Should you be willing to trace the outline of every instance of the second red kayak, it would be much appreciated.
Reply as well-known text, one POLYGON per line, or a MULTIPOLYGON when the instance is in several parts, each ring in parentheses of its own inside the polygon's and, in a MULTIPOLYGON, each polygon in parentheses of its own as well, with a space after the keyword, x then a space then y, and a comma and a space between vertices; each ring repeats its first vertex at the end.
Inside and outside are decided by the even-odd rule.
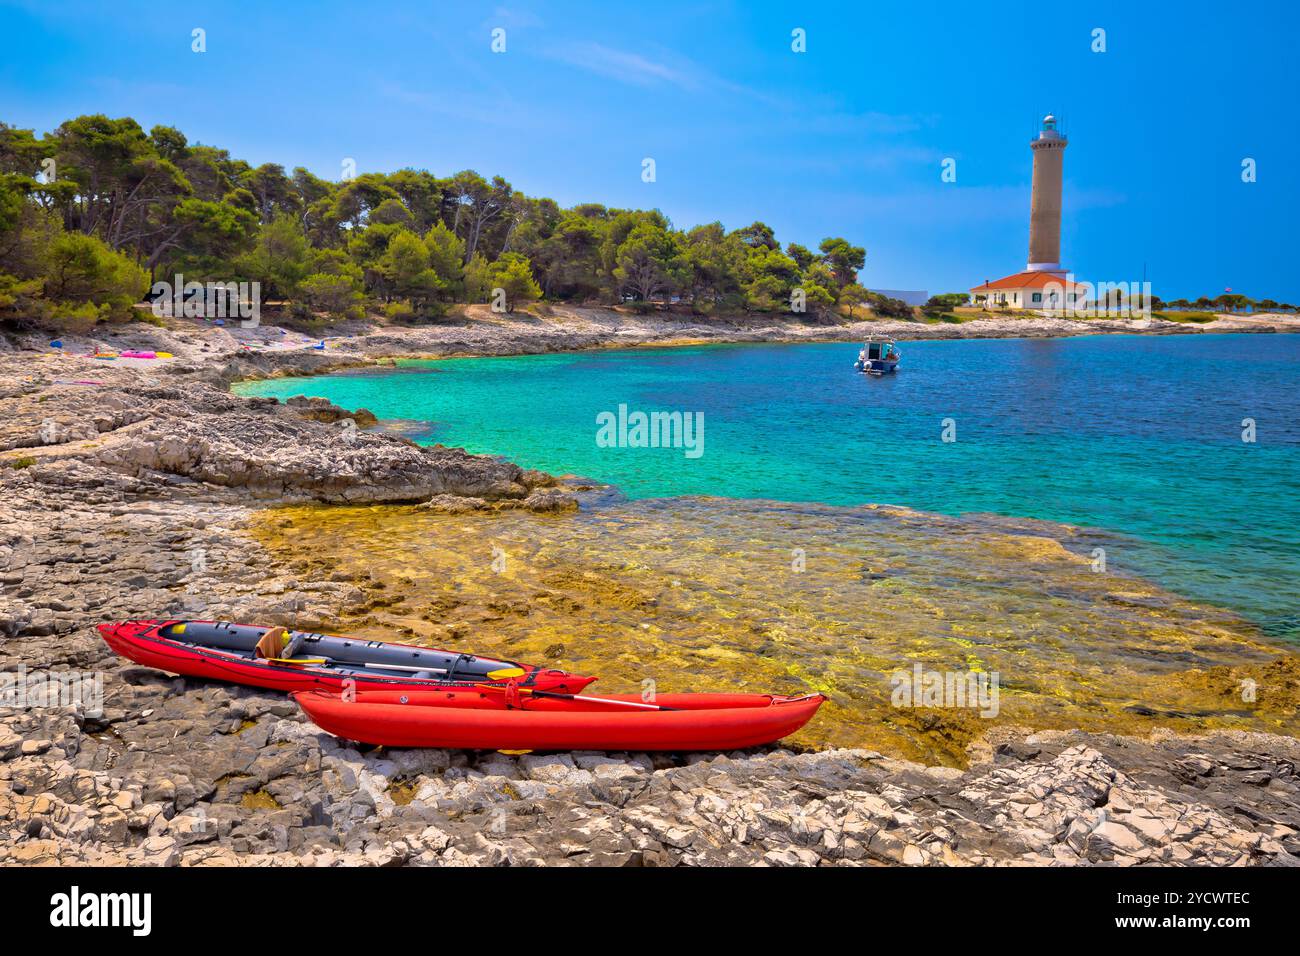
POLYGON ((704 751, 741 749, 774 742, 804 727, 826 698, 820 694, 792 697, 752 694, 662 694, 649 704, 634 695, 579 696, 501 692, 494 690, 420 692, 368 691, 348 696, 313 690, 292 695, 304 711, 320 728, 337 736, 364 743, 397 747, 521 750, 704 751))

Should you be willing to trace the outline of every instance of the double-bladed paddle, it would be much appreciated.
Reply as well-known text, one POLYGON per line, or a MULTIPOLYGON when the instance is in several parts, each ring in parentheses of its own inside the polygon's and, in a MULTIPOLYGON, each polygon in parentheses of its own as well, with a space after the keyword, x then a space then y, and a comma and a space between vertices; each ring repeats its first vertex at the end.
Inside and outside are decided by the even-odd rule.
MULTIPOLYGON (((655 704, 627 701, 573 694, 568 694, 520 687, 516 690, 521 694, 527 694, 538 697, 603 704, 663 712, 676 711, 680 709, 655 704)), ((478 688, 506 693, 509 688, 498 685, 477 684, 478 688)))

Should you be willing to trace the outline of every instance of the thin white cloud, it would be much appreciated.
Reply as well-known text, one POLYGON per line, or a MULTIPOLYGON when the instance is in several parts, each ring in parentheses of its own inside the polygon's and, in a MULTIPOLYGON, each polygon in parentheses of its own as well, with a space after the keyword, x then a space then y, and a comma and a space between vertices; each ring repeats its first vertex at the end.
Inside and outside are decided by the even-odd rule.
MULTIPOLYGON (((774 159, 770 156, 761 157, 762 164, 768 166, 776 165, 785 170, 800 170, 820 174, 836 174, 848 172, 878 172, 915 167, 933 166, 936 171, 945 155, 942 151, 930 147, 906 144, 868 144, 850 149, 821 150, 817 152, 802 152, 774 159)), ((803 133, 802 128, 795 125, 794 130, 803 133)))
POLYGON ((605 77, 640 86, 655 86, 667 84, 688 90, 698 89, 700 82, 690 69, 681 69, 648 58, 638 53, 615 49, 595 42, 586 42, 551 48, 546 54, 551 58, 605 77))
POLYGON ((850 134, 868 134, 893 135, 919 131, 934 125, 937 119, 932 116, 912 114, 894 114, 874 111, 856 112, 828 111, 819 113, 815 112, 806 117, 801 117, 801 125, 813 132, 831 132, 839 135, 850 134))

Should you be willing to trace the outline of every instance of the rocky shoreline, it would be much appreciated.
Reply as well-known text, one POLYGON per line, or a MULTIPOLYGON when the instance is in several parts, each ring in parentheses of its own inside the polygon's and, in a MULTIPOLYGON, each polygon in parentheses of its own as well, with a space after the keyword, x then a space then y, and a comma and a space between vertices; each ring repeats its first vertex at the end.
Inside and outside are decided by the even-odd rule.
MULTIPOLYGON (((1300 316, 1279 314, 1223 315, 1208 323, 1183 323, 1154 319, 1133 321, 985 315, 959 323, 883 320, 823 322, 768 315, 706 318, 654 313, 642 315, 603 308, 544 306, 535 314, 498 315, 483 306, 469 306, 458 320, 422 326, 399 326, 358 320, 332 325, 326 333, 291 331, 269 324, 244 329, 233 320, 223 327, 171 320, 162 328, 143 322, 103 329, 91 335, 61 334, 65 351, 86 353, 98 347, 163 351, 176 355, 180 370, 199 374, 218 385, 242 377, 308 374, 398 357, 428 357, 514 355, 594 349, 737 342, 859 342, 874 337, 890 337, 900 341, 1013 338, 1048 338, 1103 334, 1156 335, 1220 333, 1300 333, 1300 316)), ((34 333, 0 338, 0 353, 23 349, 45 350, 50 336, 34 333)))
MULTIPOLYGON (((317 732, 282 695, 170 677, 113 656, 93 629, 105 619, 177 615, 328 627, 329 609, 376 600, 364 579, 296 579, 243 530, 254 512, 274 504, 427 502, 441 510, 573 508, 582 491, 509 463, 366 431, 374 417, 308 399, 286 403, 233 396, 227 386, 237 378, 317 372, 401 355, 494 354, 693 341, 839 341, 900 332, 884 322, 841 327, 688 325, 594 310, 571 310, 556 320, 478 316, 466 324, 430 329, 347 329, 318 350, 306 336, 269 327, 248 330, 133 324, 92 339, 64 338, 66 353, 99 347, 166 350, 176 359, 104 361, 50 353, 47 336, 31 335, 0 343, 0 671, 101 673, 105 704, 99 714, 79 705, 0 711, 0 863, 221 865, 844 864, 1300 864, 1300 744, 1292 737, 1242 732, 1139 738, 1001 728, 969 748, 968 768, 925 767, 862 750, 656 757, 640 754, 504 755, 362 749, 317 732)), ((988 319, 1006 334, 1091 334, 1098 323, 1050 331, 988 319)), ((930 337, 1001 333, 972 324, 920 327, 930 337)))

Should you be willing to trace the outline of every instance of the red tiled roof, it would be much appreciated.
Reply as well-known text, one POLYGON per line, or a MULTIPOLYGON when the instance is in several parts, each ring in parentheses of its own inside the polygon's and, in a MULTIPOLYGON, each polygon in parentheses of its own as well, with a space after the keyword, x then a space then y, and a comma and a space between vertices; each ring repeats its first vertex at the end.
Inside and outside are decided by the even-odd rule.
POLYGON ((1041 289, 1054 283, 1064 290, 1073 289, 1078 285, 1069 281, 1063 276, 1057 273, 1043 272, 1031 272, 1027 271, 1009 276, 971 288, 970 292, 979 292, 1004 289, 1020 289, 1024 288, 1041 289))

